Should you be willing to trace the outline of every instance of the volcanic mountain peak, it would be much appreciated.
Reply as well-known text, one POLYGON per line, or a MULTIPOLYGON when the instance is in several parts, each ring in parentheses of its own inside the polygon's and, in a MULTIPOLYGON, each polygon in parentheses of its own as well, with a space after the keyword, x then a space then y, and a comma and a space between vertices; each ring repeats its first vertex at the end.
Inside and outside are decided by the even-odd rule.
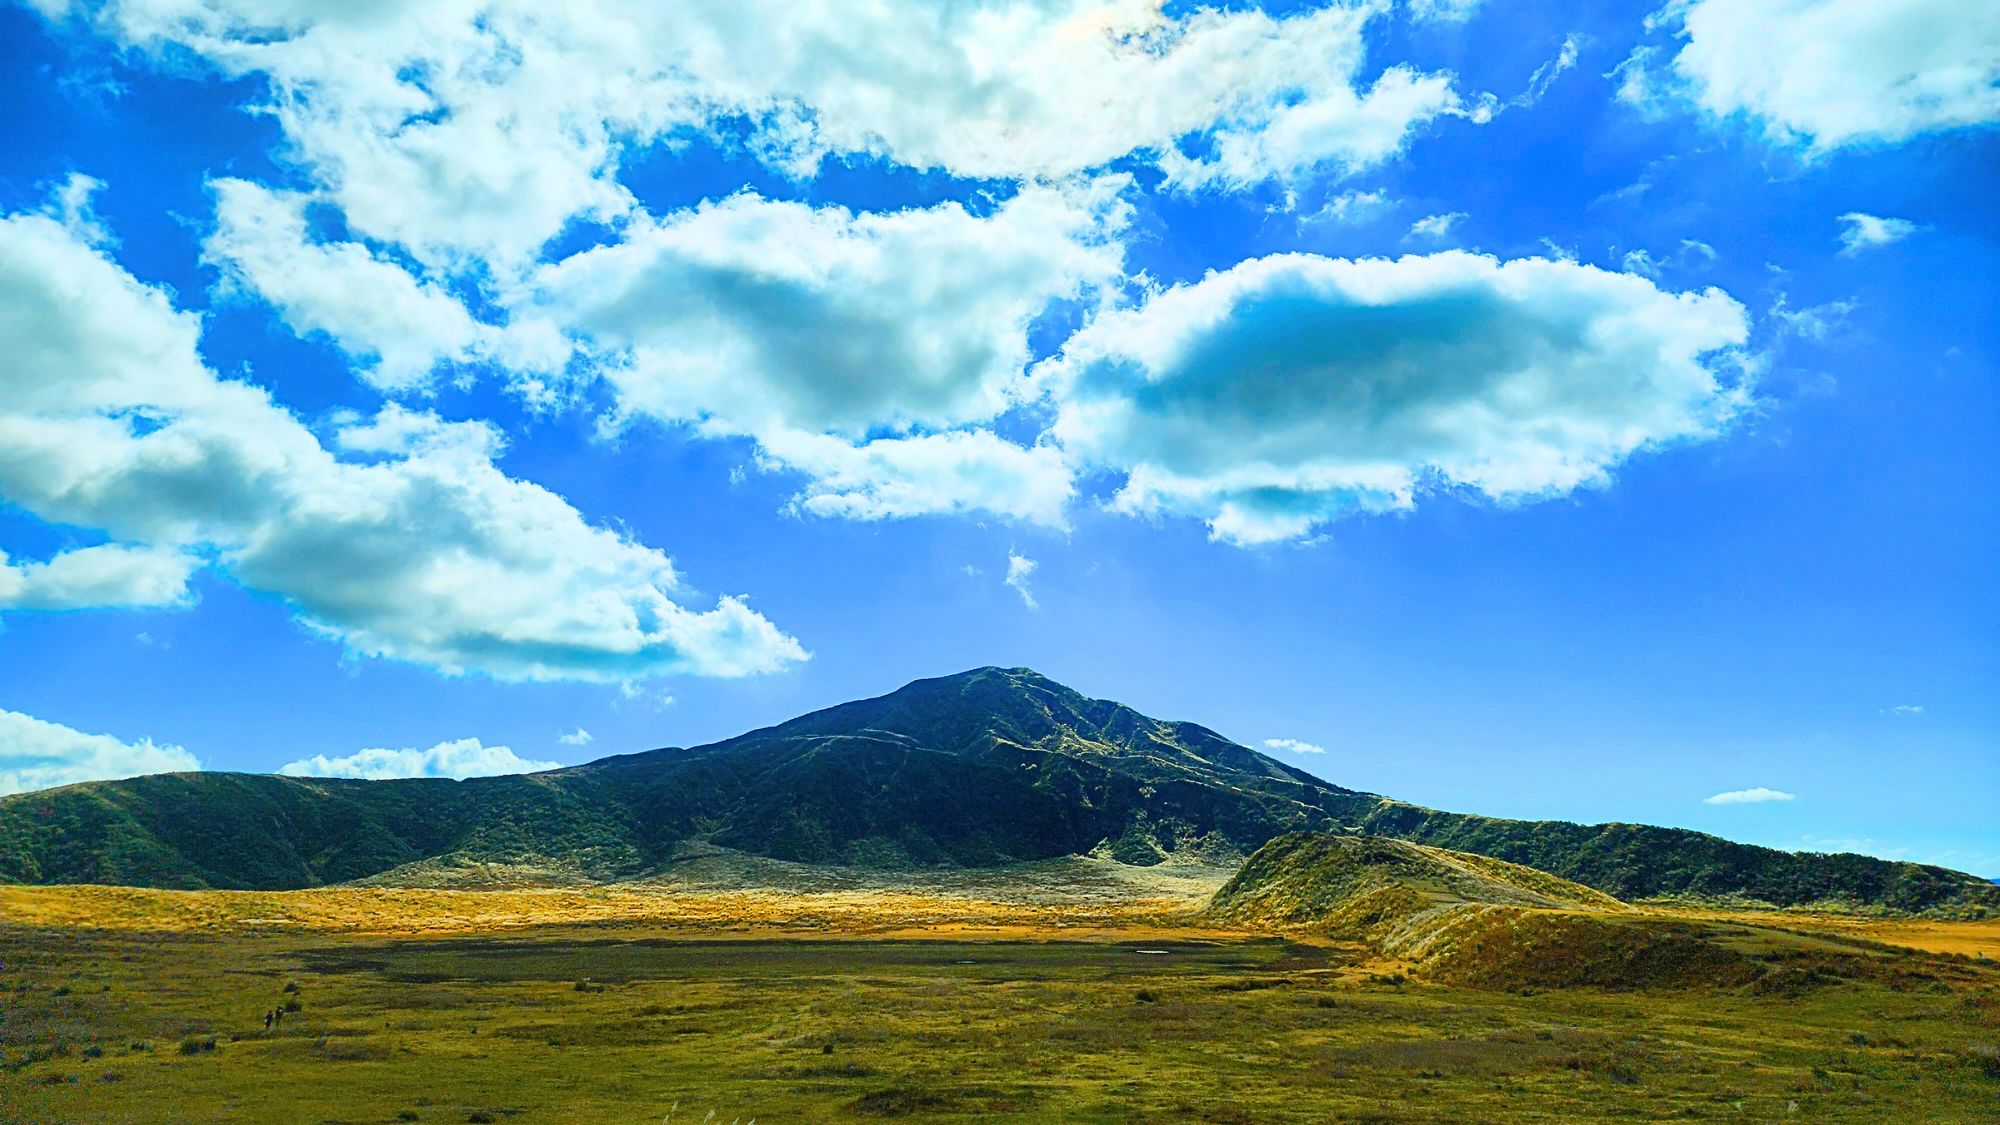
POLYGON ((1856 856, 1801 856, 1672 828, 1511 821, 1430 810, 1333 785, 1193 723, 1156 720, 1115 702, 1091 698, 1027 669, 987 667, 912 683, 882 696, 838 705, 716 743, 625 755, 535 775, 451 780, 348 781, 220 773, 160 775, 0 797, 0 880, 278 889, 385 876, 396 870, 506 869, 533 878, 597 881, 651 877, 695 848, 801 863, 877 867, 996 866, 1085 854, 1143 866, 1178 857, 1233 862, 1286 832, 1344 829, 1473 853, 1538 868, 1629 900, 1667 894, 1740 897, 1781 904, 1839 901, 1905 908, 1990 908, 2000 891, 1962 872, 1856 856))

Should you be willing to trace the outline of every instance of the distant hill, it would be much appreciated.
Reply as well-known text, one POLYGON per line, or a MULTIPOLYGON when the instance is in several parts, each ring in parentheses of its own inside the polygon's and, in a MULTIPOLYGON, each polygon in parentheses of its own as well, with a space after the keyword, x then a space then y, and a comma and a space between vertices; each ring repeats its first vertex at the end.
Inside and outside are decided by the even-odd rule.
POLYGON ((1143 866, 1176 857, 1239 858, 1285 832, 1345 827, 1523 863, 1625 898, 1662 894, 1739 895, 1780 904, 1828 900, 1913 910, 2000 899, 1986 881, 1940 868, 1851 856, 1794 855, 1676 829, 1501 820, 1426 810, 1329 784, 1194 724, 1155 720, 1116 703, 1089 698, 1026 669, 987 668, 913 683, 883 697, 844 704, 718 743, 625 755, 543 774, 465 780, 356 781, 205 772, 99 782, 0 798, 0 881, 83 882, 190 888, 298 888, 421 869, 429 879, 458 866, 497 867, 534 882, 634 879, 665 870, 692 848, 720 848, 794 862, 875 866, 986 866, 1088 853, 1143 866))
POLYGON ((1268 926, 1307 926, 1379 940, 1418 916, 1461 905, 1511 906, 1553 910, 1625 911, 1625 904, 1602 892, 1537 870, 1470 853, 1459 853, 1387 838, 1343 833, 1290 833, 1262 846, 1214 896, 1207 912, 1222 920, 1268 926))
POLYGON ((1297 833, 1275 839, 1253 854, 1238 874, 1215 894, 1207 913, 1221 921, 1281 928, 1302 928, 1365 943, 1427 979, 1477 987, 1513 989, 1545 987, 1671 988, 1780 982, 1794 958, 1825 952, 1821 941, 1781 931, 1708 925, 1635 912, 1608 895, 1536 870, 1476 855, 1362 835, 1297 833))

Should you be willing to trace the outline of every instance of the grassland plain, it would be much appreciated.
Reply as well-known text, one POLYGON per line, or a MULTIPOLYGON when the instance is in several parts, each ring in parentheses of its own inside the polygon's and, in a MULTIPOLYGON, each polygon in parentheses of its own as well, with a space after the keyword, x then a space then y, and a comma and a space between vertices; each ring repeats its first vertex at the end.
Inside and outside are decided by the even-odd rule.
MULTIPOLYGON (((1943 1122, 2000 1120, 2000 975, 1976 957, 1863 945, 1897 936, 1892 920, 1782 914, 1705 916, 1682 906, 1681 920, 1831 934, 1881 970, 1839 977, 1794 973, 1785 988, 1495 990, 1425 983, 1363 946, 1305 932, 1221 926, 1201 911, 1222 873, 1070 864, 1007 879, 969 874, 956 884, 882 886, 825 874, 815 886, 748 891, 689 886, 480 891, 336 888, 294 892, 175 892, 96 887, 0 887, 0 1120, 30 1122, 209 1120, 327 1122, 710 1122, 868 1120, 1374 1122, 1656 1120, 1943 1122)), ((1993 940, 2000 924, 1922 921, 1919 937, 1941 947, 1993 940)))

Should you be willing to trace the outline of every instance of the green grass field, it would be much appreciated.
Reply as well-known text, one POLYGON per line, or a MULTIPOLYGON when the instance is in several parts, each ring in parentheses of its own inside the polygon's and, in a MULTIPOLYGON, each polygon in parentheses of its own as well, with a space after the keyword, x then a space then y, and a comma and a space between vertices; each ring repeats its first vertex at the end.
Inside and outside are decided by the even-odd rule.
POLYGON ((717 938, 657 925, 541 925, 422 938, 315 930, 99 928, 0 923, 0 1119, 8 1122, 243 1121, 326 1122, 776 1122, 874 1118, 1051 1121, 1558 1121, 1683 1118, 1746 1121, 1986 1122, 2000 1119, 2000 975, 1975 959, 1897 952, 1876 958, 1895 971, 1848 981, 1804 975, 1793 989, 1487 991, 1407 981, 1357 947, 1283 936, 1116 924, 989 936, 841 936, 840 927, 717 938), (297 1004, 267 1031, 264 1012, 297 1004))

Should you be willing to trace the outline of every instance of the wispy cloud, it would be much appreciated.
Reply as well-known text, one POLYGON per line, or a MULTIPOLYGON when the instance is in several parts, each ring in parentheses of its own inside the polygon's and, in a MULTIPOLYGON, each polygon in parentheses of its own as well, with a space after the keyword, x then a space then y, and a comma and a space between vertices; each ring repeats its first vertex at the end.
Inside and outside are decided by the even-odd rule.
POLYGON ((1788 802, 1796 799, 1794 794, 1765 787, 1754 787, 1745 789, 1717 793, 1703 799, 1705 804, 1718 805, 1745 804, 1775 802, 1788 802))
POLYGON ((1872 837, 1828 837, 1808 835, 1800 838, 1798 850, 1827 853, 1856 853, 1884 859, 1934 865, 1989 877, 2000 876, 2000 853, 1950 848, 1941 849, 1913 847, 1901 842, 1880 840, 1872 837))
POLYGON ((1921 229, 1918 224, 1901 218, 1881 217, 1859 212, 1851 212, 1839 216, 1839 221, 1847 226, 1840 234, 1841 254, 1850 256, 1865 250, 1889 245, 1908 237, 1921 229))
POLYGON ((1300 217, 1298 221, 1301 226, 1318 223, 1345 225, 1358 225, 1378 217, 1397 206, 1383 189, 1370 191, 1350 190, 1328 198, 1318 211, 1300 217))
POLYGON ((1326 752, 1323 747, 1306 741, 1286 738, 1272 738, 1263 740, 1263 745, 1269 749, 1284 751, 1296 754, 1322 754, 1326 752))
POLYGON ((1457 223, 1468 216, 1463 211, 1430 215, 1415 221, 1409 229, 1409 238, 1427 238, 1441 240, 1447 238, 1457 223))
POLYGON ((1902 717, 1910 717, 1919 716, 1925 713, 1924 705, 1901 704, 1880 710, 1880 714, 1902 717))
POLYGON ((1508 105, 1525 108, 1532 105, 1544 96, 1558 76, 1577 65, 1584 37, 1576 33, 1571 33, 1566 36, 1557 56, 1538 67, 1531 77, 1526 90, 1509 101, 1508 105))
POLYGON ((1030 580, 1039 565, 1035 560, 1011 551, 1008 558, 1008 567, 1004 582, 1018 593, 1024 604, 1031 609, 1039 609, 1038 603, 1030 588, 1030 580))
POLYGON ((1852 299, 1836 300, 1795 310, 1789 309, 1786 295, 1780 292, 1771 309, 1769 315, 1781 322, 1800 338, 1815 341, 1824 340, 1843 324, 1858 306, 1858 301, 1852 299))

